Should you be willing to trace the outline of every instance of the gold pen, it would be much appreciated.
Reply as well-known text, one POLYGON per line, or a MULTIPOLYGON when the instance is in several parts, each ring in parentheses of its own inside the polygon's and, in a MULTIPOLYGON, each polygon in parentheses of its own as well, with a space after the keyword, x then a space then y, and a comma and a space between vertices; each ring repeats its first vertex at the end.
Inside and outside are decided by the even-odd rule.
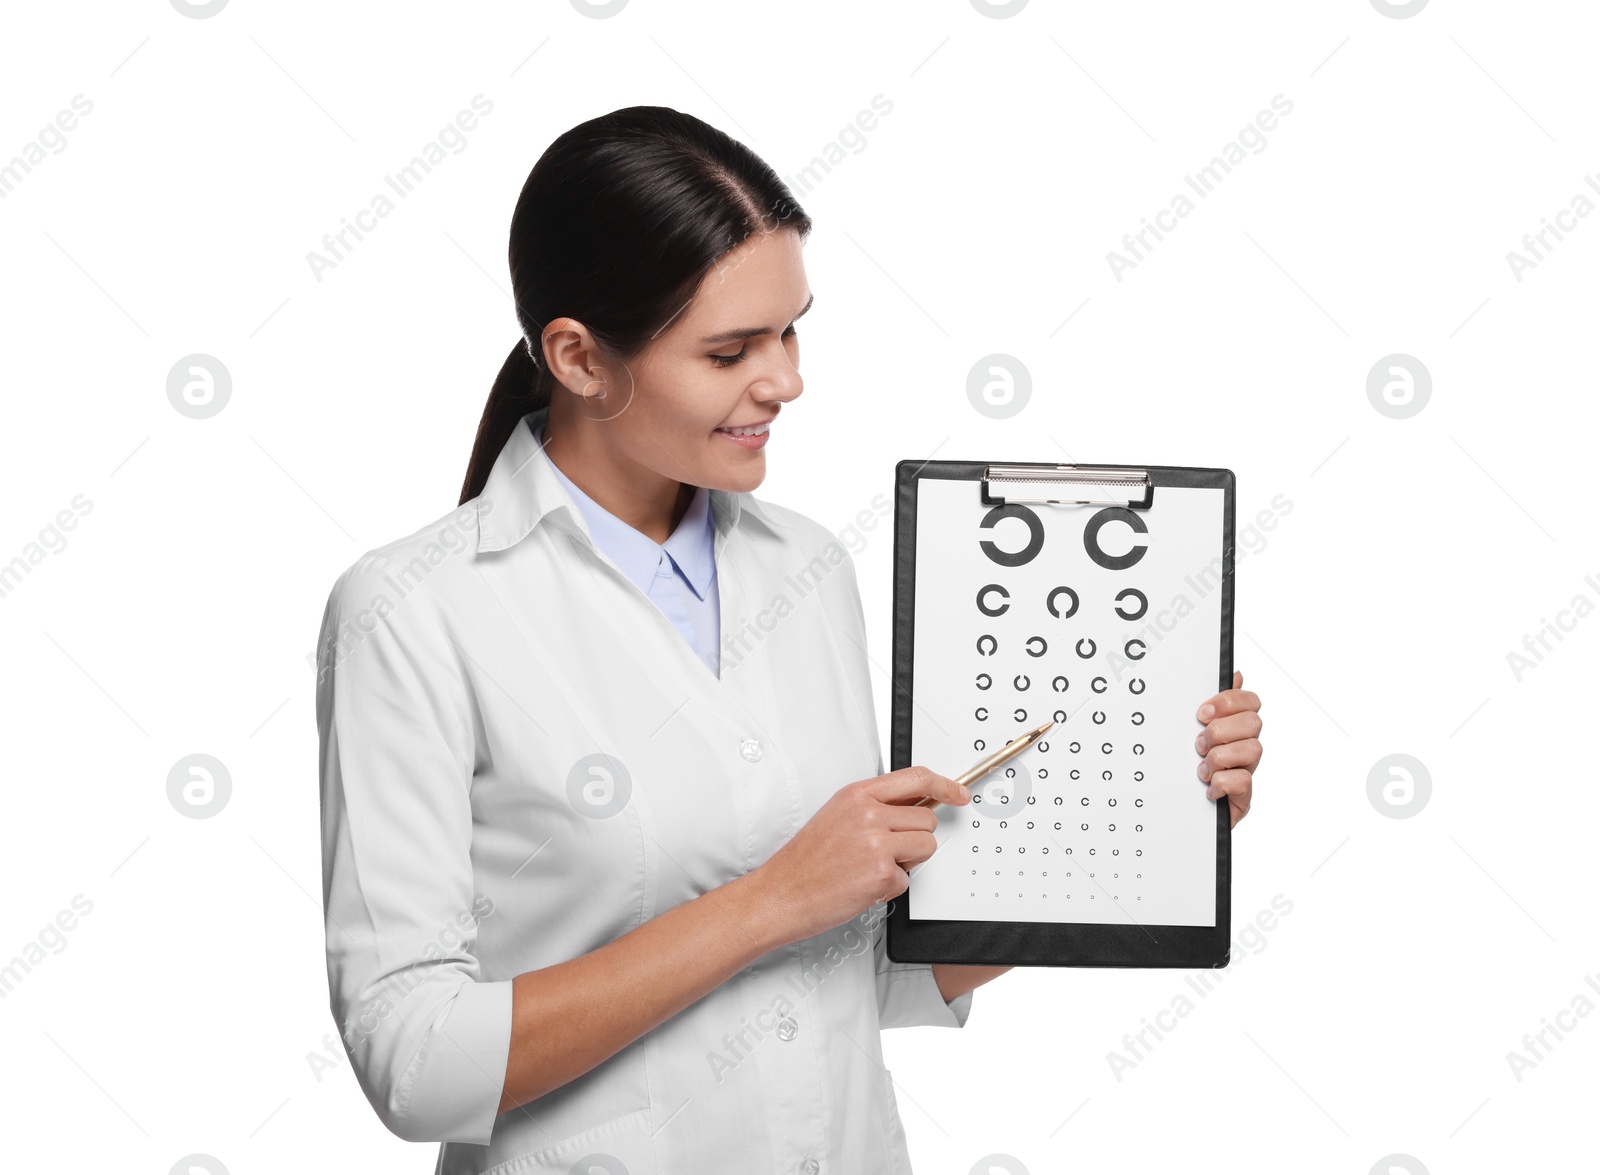
MULTIPOLYGON (((970 785, 1032 744, 1054 725, 1054 720, 1049 720, 1025 733, 992 754, 986 757, 954 780, 959 785, 970 785)), ((933 806, 941 802, 933 797, 927 797, 913 806, 933 806)))

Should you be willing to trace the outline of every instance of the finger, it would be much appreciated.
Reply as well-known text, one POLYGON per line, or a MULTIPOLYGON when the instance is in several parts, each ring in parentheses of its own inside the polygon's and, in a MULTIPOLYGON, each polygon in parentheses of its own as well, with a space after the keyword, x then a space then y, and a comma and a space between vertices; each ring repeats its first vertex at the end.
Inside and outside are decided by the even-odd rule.
POLYGON ((936 808, 905 804, 888 803, 879 806, 876 813, 882 820, 877 826, 888 832, 917 831, 932 833, 938 826, 939 818, 936 808))
POLYGON ((1240 741, 1221 744, 1210 749, 1197 766, 1197 773, 1202 780, 1209 780, 1212 775, 1230 768, 1244 768, 1254 771, 1259 764, 1263 748, 1257 739, 1245 739, 1240 741))
POLYGON ((1262 722, 1258 714, 1253 711, 1247 711, 1215 719, 1207 724, 1196 738, 1196 752, 1204 756, 1213 746, 1244 739, 1258 737, 1262 728, 1262 722))
POLYGON ((1251 772, 1245 769, 1239 768, 1221 771, 1215 774, 1207 786, 1206 799, 1214 801, 1227 795, 1231 805, 1237 806, 1243 811, 1248 810, 1253 794, 1253 777, 1251 772))
POLYGON ((906 870, 897 865, 893 882, 879 898, 878 902, 886 902, 891 901, 904 893, 909 886, 910 877, 906 870))
POLYGON ((896 862, 908 869, 932 856, 938 846, 936 837, 931 832, 917 831, 892 832, 885 838, 896 862))
POLYGON ((957 785, 953 779, 939 774, 922 765, 912 765, 865 782, 868 793, 881 802, 895 804, 912 804, 927 796, 944 803, 955 805, 967 803, 971 792, 957 785))
POLYGON ((1233 688, 1238 689, 1242 687, 1243 683, 1243 678, 1242 671, 1236 670, 1235 669, 1233 677, 1233 688))
POLYGON ((1260 697, 1253 692, 1241 689, 1222 691, 1208 699, 1197 711, 1197 719, 1202 722, 1207 722, 1216 717, 1247 711, 1260 711, 1260 697))
POLYGON ((1206 786, 1206 799, 1215 800, 1226 796, 1239 799, 1247 805, 1253 793, 1253 774, 1246 768, 1232 768, 1215 773, 1206 786))

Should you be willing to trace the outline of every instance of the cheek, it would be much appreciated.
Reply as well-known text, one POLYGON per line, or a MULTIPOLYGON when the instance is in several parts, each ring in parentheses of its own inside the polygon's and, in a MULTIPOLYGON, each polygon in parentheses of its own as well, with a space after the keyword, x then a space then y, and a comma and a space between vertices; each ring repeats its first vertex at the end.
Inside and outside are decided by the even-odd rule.
POLYGON ((636 424, 645 451, 661 456, 658 442, 670 437, 685 445, 715 443, 714 430, 739 414, 738 408, 750 376, 738 365, 722 370, 702 356, 661 360, 635 371, 636 402, 628 411, 637 413, 636 424))
POLYGON ((663 362, 637 373, 635 383, 635 403, 629 408, 647 446, 655 448, 653 438, 677 437, 681 439, 711 432, 721 421, 711 392, 717 383, 714 372, 702 372, 689 362, 663 362))
POLYGON ((720 381, 713 376, 702 380, 698 388, 680 389, 671 398, 657 402, 656 410, 651 414, 651 426, 645 439, 647 445, 658 454, 657 440, 665 442, 670 436, 681 446, 709 445, 717 440, 713 432, 736 413, 740 392, 720 388, 720 381))

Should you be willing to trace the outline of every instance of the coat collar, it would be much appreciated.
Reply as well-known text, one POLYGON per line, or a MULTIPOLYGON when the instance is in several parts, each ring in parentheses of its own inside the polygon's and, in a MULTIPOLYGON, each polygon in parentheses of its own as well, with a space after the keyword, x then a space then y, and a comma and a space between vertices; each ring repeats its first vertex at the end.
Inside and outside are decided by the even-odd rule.
MULTIPOLYGON (((521 541, 547 516, 561 529, 594 543, 579 507, 558 479, 551 462, 543 458, 533 434, 549 415, 547 405, 525 415, 517 424, 494 463, 482 493, 473 500, 478 526, 478 554, 503 550, 521 541)), ((718 543, 738 526, 755 524, 779 535, 789 527, 777 517, 771 506, 749 494, 710 489, 708 496, 718 543)))

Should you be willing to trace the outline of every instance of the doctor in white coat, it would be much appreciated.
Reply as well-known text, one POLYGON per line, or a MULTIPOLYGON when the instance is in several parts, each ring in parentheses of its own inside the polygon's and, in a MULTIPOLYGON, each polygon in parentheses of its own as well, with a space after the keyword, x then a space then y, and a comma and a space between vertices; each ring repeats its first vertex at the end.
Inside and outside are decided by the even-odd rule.
MULTIPOLYGON (((764 446, 801 390, 796 322, 812 302, 800 250, 811 223, 774 172, 748 149, 700 120, 663 107, 633 107, 583 123, 555 140, 530 173, 513 216, 509 255, 520 337, 490 393, 458 509, 359 558, 333 585, 322 624, 317 687, 327 964, 333 1013, 359 1083, 385 1127, 406 1140, 439 1142, 438 1175, 608 1171, 616 1175, 910 1172, 892 1077, 882 1063, 880 1028, 966 1024, 975 988, 1007 968, 893 963, 884 954, 885 908, 934 849, 935 812, 916 799, 967 804, 969 793, 922 766, 884 774, 855 569, 838 537, 806 516, 751 496, 766 474, 764 446)), ((1227 794, 1236 821, 1248 809, 1260 745, 1259 698, 1239 687, 1206 700, 1197 771, 1213 799, 1227 794)))

